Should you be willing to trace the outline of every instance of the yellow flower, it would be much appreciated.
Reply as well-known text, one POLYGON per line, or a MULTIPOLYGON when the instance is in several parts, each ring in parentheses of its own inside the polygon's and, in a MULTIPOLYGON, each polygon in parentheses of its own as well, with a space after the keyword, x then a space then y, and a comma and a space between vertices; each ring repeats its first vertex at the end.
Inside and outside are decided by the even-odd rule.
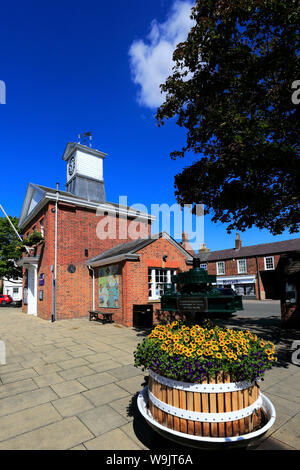
POLYGON ((203 355, 203 351, 200 349, 197 350, 197 355, 199 356, 203 355))
POLYGON ((222 354, 220 353, 216 353, 216 358, 221 359, 222 358, 222 354))

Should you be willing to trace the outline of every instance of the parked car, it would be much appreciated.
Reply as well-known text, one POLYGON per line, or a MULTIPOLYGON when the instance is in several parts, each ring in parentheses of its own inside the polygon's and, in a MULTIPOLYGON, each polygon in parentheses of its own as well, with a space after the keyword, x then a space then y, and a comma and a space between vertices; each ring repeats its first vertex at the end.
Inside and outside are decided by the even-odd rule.
POLYGON ((0 294, 0 305, 4 306, 5 305, 10 304, 13 300, 11 296, 3 294, 0 294))
POLYGON ((226 288, 217 287, 217 288, 223 296, 224 295, 237 295, 237 293, 231 288, 224 287, 226 288))

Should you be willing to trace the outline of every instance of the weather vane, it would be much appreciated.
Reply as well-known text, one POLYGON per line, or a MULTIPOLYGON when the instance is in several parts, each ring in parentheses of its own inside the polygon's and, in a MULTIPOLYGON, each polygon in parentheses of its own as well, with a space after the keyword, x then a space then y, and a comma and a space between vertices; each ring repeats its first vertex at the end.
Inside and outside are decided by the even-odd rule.
POLYGON ((78 135, 79 142, 77 143, 84 145, 92 147, 92 133, 90 132, 85 132, 83 133, 78 135))

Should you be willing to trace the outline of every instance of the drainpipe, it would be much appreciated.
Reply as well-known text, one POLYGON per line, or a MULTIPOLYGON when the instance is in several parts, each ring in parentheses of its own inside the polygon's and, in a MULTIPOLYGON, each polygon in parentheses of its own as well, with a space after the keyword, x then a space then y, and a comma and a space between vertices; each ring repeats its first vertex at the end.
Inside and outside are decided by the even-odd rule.
POLYGON ((51 276, 51 287, 52 285, 51 294, 51 322, 53 322, 55 321, 54 308, 54 278, 53 274, 54 270, 54 266, 52 265, 50 266, 51 276))
POLYGON ((55 213, 55 251, 54 272, 54 315, 52 315, 52 321, 56 321, 57 317, 57 243, 58 235, 57 237, 58 227, 58 210, 59 190, 59 183, 56 183, 56 192, 55 213))
POLYGON ((259 300, 261 300, 261 296, 260 283, 260 275, 258 265, 258 260, 256 255, 255 259, 256 257, 256 264, 257 274, 257 278, 258 294, 259 300))
POLYGON ((92 272, 93 277, 92 288, 92 296, 93 302, 92 306, 93 312, 95 309, 95 271, 89 264, 88 267, 92 272))

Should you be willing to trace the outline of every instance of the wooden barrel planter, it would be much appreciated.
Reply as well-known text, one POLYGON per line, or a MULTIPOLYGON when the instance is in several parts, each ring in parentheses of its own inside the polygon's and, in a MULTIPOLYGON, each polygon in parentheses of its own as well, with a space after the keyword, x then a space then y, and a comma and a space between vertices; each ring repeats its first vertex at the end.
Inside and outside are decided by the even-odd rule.
POLYGON ((242 382, 234 382, 228 373, 222 373, 199 384, 195 384, 177 381, 163 377, 150 370, 148 387, 149 399, 149 410, 154 420, 164 427, 184 434, 207 437, 228 437, 241 436, 255 431, 261 427, 264 415, 259 387, 256 383, 242 382))

